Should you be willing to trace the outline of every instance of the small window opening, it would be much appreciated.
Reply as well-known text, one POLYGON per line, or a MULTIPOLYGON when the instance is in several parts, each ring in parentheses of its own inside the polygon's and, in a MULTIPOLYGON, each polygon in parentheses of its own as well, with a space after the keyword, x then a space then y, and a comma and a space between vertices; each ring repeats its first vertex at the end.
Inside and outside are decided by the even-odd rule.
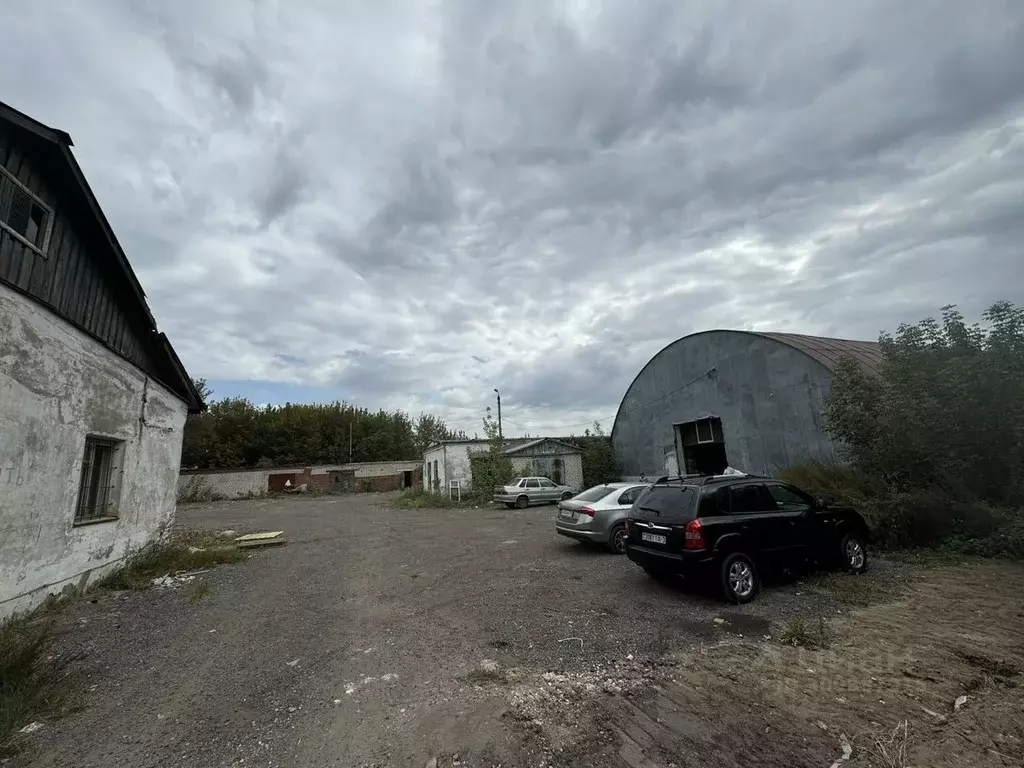
POLYGON ((116 518, 118 485, 123 442, 90 436, 86 438, 86 442, 80 479, 79 493, 74 522, 80 524, 116 518))

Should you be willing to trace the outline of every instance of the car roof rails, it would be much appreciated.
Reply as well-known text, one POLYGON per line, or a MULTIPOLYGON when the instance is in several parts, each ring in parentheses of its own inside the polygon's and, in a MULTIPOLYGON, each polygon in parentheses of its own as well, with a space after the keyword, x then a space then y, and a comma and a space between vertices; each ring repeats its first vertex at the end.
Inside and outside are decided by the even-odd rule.
POLYGON ((714 482, 722 482, 732 480, 755 479, 765 479, 763 476, 744 473, 738 474, 720 474, 710 475, 706 474, 668 475, 658 478, 654 484, 658 484, 672 482, 688 482, 698 485, 702 485, 714 482))

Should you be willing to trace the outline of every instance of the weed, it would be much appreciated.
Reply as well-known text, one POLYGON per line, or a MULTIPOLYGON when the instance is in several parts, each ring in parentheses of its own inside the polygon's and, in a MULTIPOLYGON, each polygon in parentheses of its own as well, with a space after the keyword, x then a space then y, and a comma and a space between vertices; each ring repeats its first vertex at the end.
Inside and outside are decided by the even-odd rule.
POLYGON ((177 503, 193 503, 213 501, 224 498, 216 493, 213 488, 205 477, 201 475, 194 475, 187 482, 178 492, 177 497, 177 503))
POLYGON ((903 720, 890 732, 886 731, 874 737, 872 745, 869 750, 873 756, 877 758, 884 768, 906 768, 909 737, 908 721, 903 720))
POLYGON ((181 571, 197 570, 221 564, 243 562, 246 558, 246 553, 234 547, 215 547, 203 549, 190 548, 178 543, 153 543, 128 558, 124 566, 115 571, 100 582, 98 586, 108 589, 121 590, 145 589, 150 586, 154 578, 181 571))
POLYGON ((212 593, 212 588, 206 581, 200 581, 192 584, 188 587, 187 592, 189 599, 193 604, 197 604, 212 593))
POLYGON ((672 644, 672 631, 669 625, 665 624, 658 627, 654 645, 655 656, 660 657, 668 655, 672 644))
POLYGON ((395 508, 410 509, 439 509, 463 507, 476 502, 464 494, 461 502, 455 499, 449 498, 446 494, 427 491, 417 488, 413 488, 400 492, 394 503, 395 508))
POLYGON ((36 719, 58 717, 68 712, 71 706, 71 699, 64 670, 69 660, 46 659, 45 654, 48 647, 54 618, 52 607, 45 606, 34 614, 13 617, 0 626, 0 758, 16 753, 18 749, 16 737, 19 729, 36 719))
POLYGON ((829 634, 827 624, 820 616, 816 626, 802 619, 793 619, 786 622, 778 636, 781 643, 789 646, 810 649, 816 649, 824 647, 828 644, 829 634))

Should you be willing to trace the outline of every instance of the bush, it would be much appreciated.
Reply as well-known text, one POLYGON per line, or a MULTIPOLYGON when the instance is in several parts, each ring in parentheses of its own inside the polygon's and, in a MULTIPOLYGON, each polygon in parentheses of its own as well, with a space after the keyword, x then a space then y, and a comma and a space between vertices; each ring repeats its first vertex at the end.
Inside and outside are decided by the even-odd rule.
MULTIPOLYGON (((987 541, 1020 517, 1015 511, 995 508, 982 501, 958 501, 937 490, 900 490, 851 467, 821 462, 812 462, 783 470, 778 473, 779 478, 831 503, 854 507, 863 515, 871 530, 873 543, 883 549, 898 549, 923 546, 953 546, 952 541, 987 541)), ((1012 551, 1012 545, 1008 542, 1000 548, 1007 552, 1012 551)))
POLYGON ((813 464, 784 471, 785 478, 813 493, 857 506, 872 525, 877 541, 886 546, 937 545, 966 548, 974 552, 1020 557, 1020 529, 1024 503, 1024 310, 1000 301, 983 314, 987 326, 968 326, 953 306, 944 307, 941 323, 929 318, 915 325, 901 325, 894 335, 881 334, 882 362, 875 376, 850 359, 843 360, 834 373, 825 412, 826 431, 842 445, 849 467, 813 464))

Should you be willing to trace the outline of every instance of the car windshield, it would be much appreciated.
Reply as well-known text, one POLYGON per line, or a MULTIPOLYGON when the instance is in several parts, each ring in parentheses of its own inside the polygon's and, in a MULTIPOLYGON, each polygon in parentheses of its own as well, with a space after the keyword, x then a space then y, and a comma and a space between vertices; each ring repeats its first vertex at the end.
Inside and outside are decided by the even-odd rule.
POLYGON ((574 497, 574 500, 589 502, 596 502, 612 493, 615 489, 607 485, 598 485, 584 491, 574 497))
POLYGON ((638 510, 652 512, 663 517, 676 517, 689 511, 695 497, 694 488, 690 486, 653 486, 644 491, 635 503, 638 510))

